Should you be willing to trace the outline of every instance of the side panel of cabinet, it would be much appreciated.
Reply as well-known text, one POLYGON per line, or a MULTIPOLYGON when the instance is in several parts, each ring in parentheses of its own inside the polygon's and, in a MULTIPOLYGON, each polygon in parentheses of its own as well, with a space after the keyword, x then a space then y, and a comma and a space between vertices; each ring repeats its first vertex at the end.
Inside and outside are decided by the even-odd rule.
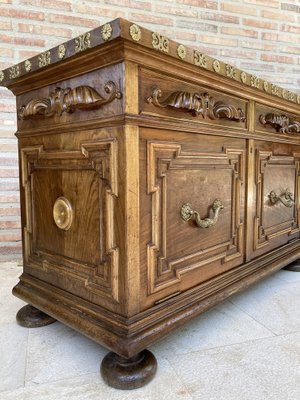
POLYGON ((253 214, 253 238, 251 256, 253 258, 266 253, 271 250, 298 238, 299 236, 299 186, 300 180, 299 176, 300 146, 256 141, 254 144, 254 193, 252 206, 253 214))
POLYGON ((244 191, 245 169, 245 140, 179 133, 149 129, 140 129, 140 163, 141 245, 142 287, 144 291, 144 308, 165 297, 197 285, 242 263, 244 258, 244 191), (181 215, 182 206, 187 203, 191 204, 193 209, 199 212, 201 218, 213 218, 212 206, 215 200, 220 200, 223 206, 214 225, 208 228, 199 228, 193 220, 185 221, 181 215))
POLYGON ((119 182, 122 178, 124 160, 122 149, 122 128, 114 128, 53 135, 36 136, 35 138, 20 140, 21 185, 22 205, 22 220, 24 244, 24 272, 87 300, 114 310, 120 309, 120 291, 122 276, 120 269, 120 253, 124 254, 124 233, 120 227, 124 226, 124 213, 122 202, 125 194, 120 192, 119 182), (64 199, 70 207, 70 210, 64 206, 58 209, 59 213, 55 216, 54 210, 57 199, 64 199), (69 211, 71 215, 71 224, 66 230, 55 222, 63 221, 69 211))

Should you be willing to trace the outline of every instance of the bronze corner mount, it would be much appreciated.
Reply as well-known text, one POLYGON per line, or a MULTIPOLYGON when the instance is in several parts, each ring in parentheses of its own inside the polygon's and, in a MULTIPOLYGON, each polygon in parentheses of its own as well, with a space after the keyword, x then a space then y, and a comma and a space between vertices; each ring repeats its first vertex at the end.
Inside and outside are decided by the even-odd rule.
POLYGON ((90 110, 97 109, 111 102, 115 99, 120 99, 122 95, 114 82, 110 81, 104 85, 104 91, 109 95, 106 98, 102 96, 93 88, 89 86, 79 86, 72 89, 68 88, 63 89, 57 86, 54 91, 50 93, 48 97, 34 99, 30 100, 27 104, 20 107, 18 111, 18 118, 24 120, 45 117, 51 117, 56 114, 60 116, 65 112, 68 113, 72 113, 79 109, 90 110))
POLYGON ((266 114, 262 114, 259 116, 259 120, 262 125, 269 125, 274 128, 276 132, 288 134, 292 134, 291 135, 300 133, 300 122, 297 121, 290 118, 286 115, 282 115, 273 113, 270 113, 266 114))
POLYGON ((200 115, 204 118, 208 118, 213 120, 220 119, 226 119, 239 122, 246 122, 246 117, 244 111, 240 108, 238 108, 230 104, 227 104, 221 101, 216 101, 209 93, 194 93, 183 91, 176 91, 171 93, 162 100, 160 99, 163 97, 162 90, 156 87, 152 92, 151 96, 147 98, 147 102, 161 108, 171 108, 186 111, 196 117, 200 115))

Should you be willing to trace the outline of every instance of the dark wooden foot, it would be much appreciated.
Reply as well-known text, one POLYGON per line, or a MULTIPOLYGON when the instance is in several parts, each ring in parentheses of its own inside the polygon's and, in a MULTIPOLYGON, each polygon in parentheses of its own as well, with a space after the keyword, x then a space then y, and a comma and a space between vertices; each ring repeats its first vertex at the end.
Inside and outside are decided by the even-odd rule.
POLYGON ((19 310, 16 316, 16 319, 19 324, 24 327, 31 328, 35 328, 45 326, 53 323, 57 321, 56 320, 50 316, 46 314, 34 307, 30 305, 26 305, 19 310))
POLYGON ((300 259, 297 260, 291 263, 282 269, 296 272, 300 272, 300 259))
POLYGON ((143 386, 152 380, 156 372, 157 366, 157 362, 155 357, 149 350, 144 350, 134 357, 127 359, 120 356, 112 352, 108 353, 104 358, 101 364, 101 374, 106 383, 110 386, 118 389, 127 390, 135 389, 143 386))

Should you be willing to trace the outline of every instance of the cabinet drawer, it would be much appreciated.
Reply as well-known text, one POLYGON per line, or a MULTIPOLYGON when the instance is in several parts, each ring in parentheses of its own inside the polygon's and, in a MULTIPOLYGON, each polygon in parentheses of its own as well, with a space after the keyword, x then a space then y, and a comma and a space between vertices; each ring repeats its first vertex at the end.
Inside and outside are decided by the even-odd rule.
POLYGON ((254 201, 252 209, 254 210, 254 236, 252 257, 258 256, 292 240, 299 237, 299 217, 298 213, 299 203, 299 174, 300 146, 296 146, 284 144, 278 144, 266 142, 255 142, 254 180, 254 201))
POLYGON ((142 69, 139 76, 140 84, 139 108, 142 114, 150 115, 154 114, 170 118, 190 120, 189 121, 206 123, 214 125, 229 126, 241 129, 247 129, 247 124, 248 102, 237 97, 227 95, 219 91, 189 83, 173 78, 142 69))
POLYGON ((201 135, 181 134, 165 131, 157 131, 143 128, 140 135, 140 171, 141 225, 143 229, 141 233, 141 264, 144 269, 143 276, 145 280, 142 286, 147 288, 145 302, 150 303, 178 291, 185 290, 226 271, 243 262, 244 205, 245 142, 240 140, 201 135), (198 212, 201 219, 209 218, 214 224, 207 228, 197 226, 195 218, 186 221, 181 214, 182 207, 189 203, 193 209, 198 212), (214 214, 212 207, 216 200, 220 200, 223 207, 219 213, 214 214))

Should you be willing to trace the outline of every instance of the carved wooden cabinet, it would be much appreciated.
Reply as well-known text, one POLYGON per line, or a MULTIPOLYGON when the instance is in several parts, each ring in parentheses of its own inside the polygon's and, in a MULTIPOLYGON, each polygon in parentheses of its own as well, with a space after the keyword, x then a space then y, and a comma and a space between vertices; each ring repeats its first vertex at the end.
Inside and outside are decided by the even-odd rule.
POLYGON ((1 84, 14 92, 17 98, 24 271, 13 293, 30 304, 18 312, 17 319, 22 325, 34 327, 60 320, 113 351, 102 362, 102 376, 111 386, 127 389, 141 386, 151 379, 156 369, 155 357, 144 348, 180 325, 254 282, 296 260, 300 255, 299 226, 300 96, 247 73, 122 19, 118 19, 0 73, 1 84))

